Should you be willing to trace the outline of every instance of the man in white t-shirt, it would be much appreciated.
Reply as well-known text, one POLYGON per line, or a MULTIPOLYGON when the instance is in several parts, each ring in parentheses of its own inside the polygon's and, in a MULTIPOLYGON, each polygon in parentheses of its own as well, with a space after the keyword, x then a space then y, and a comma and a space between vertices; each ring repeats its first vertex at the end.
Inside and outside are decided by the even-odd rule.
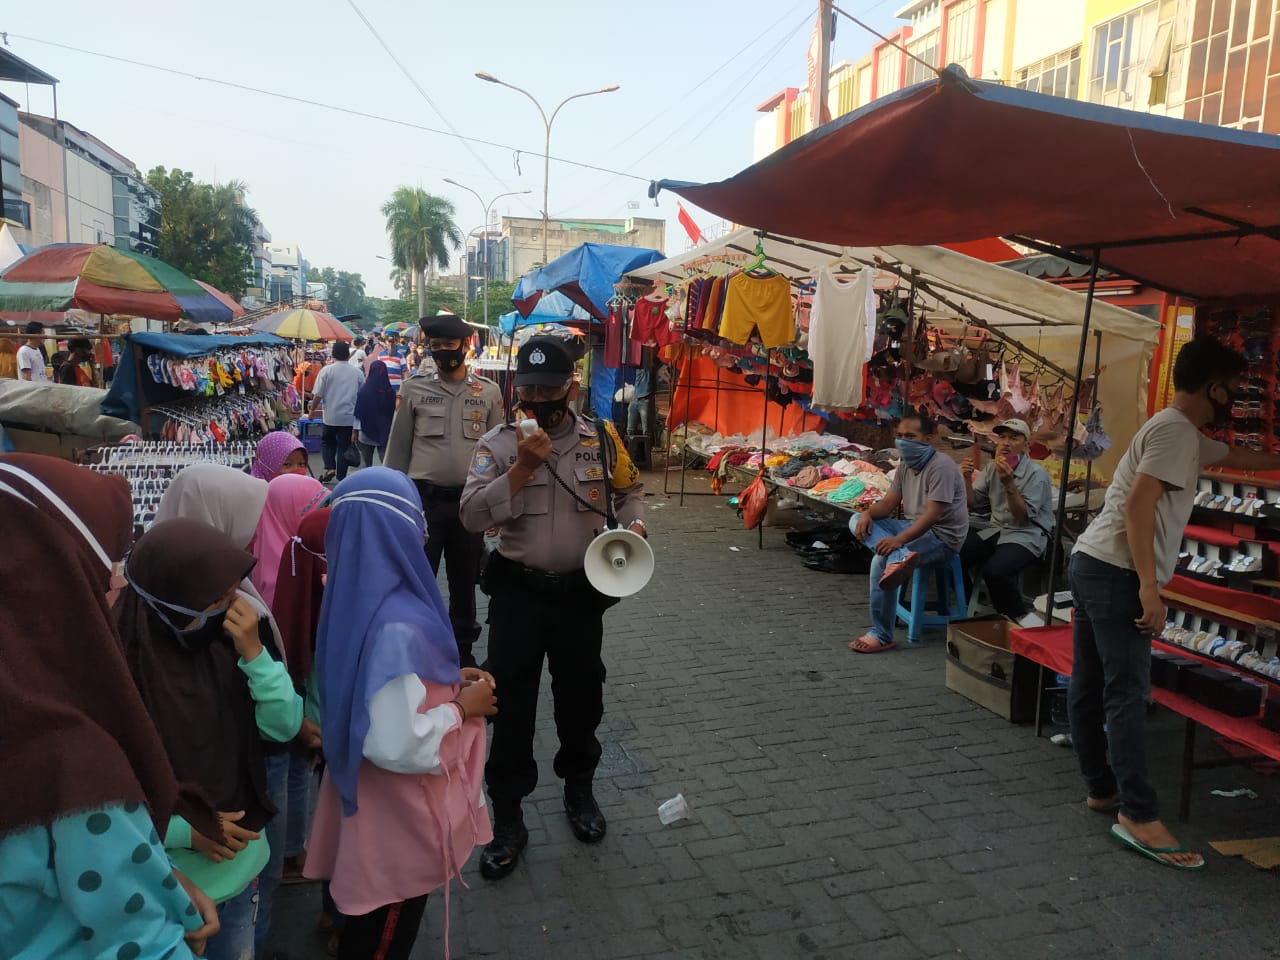
POLYGON ((1215 464, 1242 471, 1280 470, 1280 456, 1229 447, 1199 432, 1206 426, 1228 420, 1246 365, 1242 356, 1211 337, 1199 337, 1182 348, 1173 367, 1173 405, 1155 415, 1138 431, 1116 469, 1101 511, 1078 540, 1070 560, 1070 580, 1076 606, 1073 629, 1073 663, 1069 699, 1072 740, 1088 790, 1087 806, 1098 811, 1119 810, 1112 834, 1148 857, 1184 871, 1203 868, 1204 858, 1180 845, 1159 818, 1156 796, 1146 772, 1146 712, 1150 686, 1151 637, 1163 631, 1166 616, 1160 589, 1172 578, 1185 526, 1190 518, 1201 469, 1215 464))
POLYGON ((17 350, 17 361, 19 378, 26 381, 37 382, 48 382, 47 361, 42 346, 44 327, 37 321, 30 321, 24 329, 30 338, 17 350))
POLYGON ((358 336, 354 339, 353 346, 353 350, 348 363, 353 366, 360 368, 362 372, 365 370, 365 362, 367 358, 367 354, 364 348, 365 339, 358 336))

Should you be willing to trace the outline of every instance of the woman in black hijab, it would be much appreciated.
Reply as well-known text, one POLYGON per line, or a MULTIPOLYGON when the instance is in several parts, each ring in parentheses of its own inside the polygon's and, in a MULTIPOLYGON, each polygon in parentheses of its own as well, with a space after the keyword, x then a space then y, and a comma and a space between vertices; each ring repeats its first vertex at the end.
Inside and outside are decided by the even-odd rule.
POLYGON ((208 943, 212 960, 252 955, 258 876, 270 853, 261 829, 276 811, 267 798, 261 736, 281 743, 291 739, 299 727, 300 702, 284 667, 264 652, 259 636, 258 614, 235 590, 256 561, 221 532, 195 520, 176 518, 156 523, 137 543, 125 565, 126 588, 115 608, 130 671, 179 779, 200 784, 220 813, 224 838, 211 838, 174 816, 165 833, 165 845, 175 863, 217 903, 222 931, 208 943))

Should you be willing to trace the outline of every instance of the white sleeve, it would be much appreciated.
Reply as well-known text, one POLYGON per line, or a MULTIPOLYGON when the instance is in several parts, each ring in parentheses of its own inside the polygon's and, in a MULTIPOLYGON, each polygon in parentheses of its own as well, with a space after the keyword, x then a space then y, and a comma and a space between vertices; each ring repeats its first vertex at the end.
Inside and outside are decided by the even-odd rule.
POLYGON ((387 683, 374 696, 369 704, 370 726, 363 745, 363 756, 377 766, 392 772, 408 774, 436 774, 440 772, 440 747, 445 734, 461 723, 461 715, 454 705, 446 703, 420 714, 419 710, 426 697, 426 688, 418 677, 412 674, 405 674, 387 683))

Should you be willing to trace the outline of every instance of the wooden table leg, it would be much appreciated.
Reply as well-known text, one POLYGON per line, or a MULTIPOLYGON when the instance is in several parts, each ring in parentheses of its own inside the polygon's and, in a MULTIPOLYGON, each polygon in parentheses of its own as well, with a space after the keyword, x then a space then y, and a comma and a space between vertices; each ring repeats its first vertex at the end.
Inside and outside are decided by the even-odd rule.
POLYGON ((1192 779, 1194 765, 1196 722, 1188 717, 1185 728, 1179 812, 1179 820, 1186 823, 1189 819, 1192 779))

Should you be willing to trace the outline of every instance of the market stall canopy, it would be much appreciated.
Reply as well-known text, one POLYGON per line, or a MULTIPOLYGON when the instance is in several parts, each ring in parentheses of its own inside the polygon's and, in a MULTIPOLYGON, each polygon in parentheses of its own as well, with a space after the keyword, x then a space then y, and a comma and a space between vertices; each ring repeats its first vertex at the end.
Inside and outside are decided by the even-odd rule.
POLYGON ((261 318, 252 325, 255 330, 294 340, 320 341, 353 340, 353 334, 331 315, 322 311, 306 309, 293 309, 280 311, 261 318))
POLYGON ((613 287, 622 277, 638 267, 664 259, 662 253, 653 249, 605 244, 584 243, 546 265, 522 277, 511 299, 522 316, 529 316, 544 295, 559 291, 594 317, 603 319, 608 313, 608 302, 613 295, 613 287))
POLYGON ((175 321, 184 317, 198 323, 223 323, 233 318, 231 309, 178 269, 155 258, 101 244, 51 244, 23 257, 0 273, 0 311, 62 312, 78 309, 97 314, 144 317, 164 321, 175 321))
POLYGON ((591 314, 561 292, 552 292, 541 297, 528 315, 522 317, 519 311, 512 311, 499 317, 498 324, 503 336, 511 336, 517 327, 568 321, 591 321, 591 314))
POLYGON ((1106 107, 972 80, 954 65, 933 80, 907 88, 824 125, 725 181, 703 184, 666 180, 654 184, 729 220, 819 242, 859 246, 945 244, 995 236, 1079 254, 1099 250, 1101 265, 1154 287, 1200 299, 1280 293, 1280 137, 1106 107))
POLYGON ((199 279, 194 281, 203 289, 232 311, 232 317, 237 318, 242 317, 246 312, 244 308, 229 295, 209 284, 199 279))
POLYGON ((35 383, 12 380, 0 380, 0 423, 10 428, 24 428, 103 441, 116 441, 139 429, 135 422, 103 414, 100 407, 108 391, 96 388, 72 386, 53 383, 35 383))
POLYGON ((7 223, 0 223, 0 271, 21 259, 27 252, 15 237, 11 228, 7 223))
POLYGON ((121 338, 124 345, 111 386, 101 401, 101 413, 106 416, 128 419, 136 423, 141 422, 141 409, 167 393, 176 392, 174 388, 159 384, 151 377, 145 377, 142 384, 138 384, 138 356, 158 352, 174 357, 189 358, 205 356, 224 348, 289 346, 288 341, 269 333, 242 335, 192 335, 141 332, 126 334, 121 338))
MULTIPOLYGON (((685 265, 700 258, 728 253, 752 254, 759 239, 766 257, 766 266, 791 279, 809 278, 834 261, 874 267, 905 291, 914 282, 927 310, 963 321, 968 319, 1007 333, 1014 339, 1033 342, 1050 327, 1065 327, 1072 338, 1078 336, 1086 298, 1080 294, 1002 266, 981 261, 949 249, 933 246, 839 247, 765 233, 762 239, 750 228, 743 228, 677 256, 628 272, 633 279, 682 279, 685 265)), ((1093 305, 1092 326, 1096 330, 1134 340, 1155 342, 1161 327, 1138 313, 1098 300, 1093 305)))

